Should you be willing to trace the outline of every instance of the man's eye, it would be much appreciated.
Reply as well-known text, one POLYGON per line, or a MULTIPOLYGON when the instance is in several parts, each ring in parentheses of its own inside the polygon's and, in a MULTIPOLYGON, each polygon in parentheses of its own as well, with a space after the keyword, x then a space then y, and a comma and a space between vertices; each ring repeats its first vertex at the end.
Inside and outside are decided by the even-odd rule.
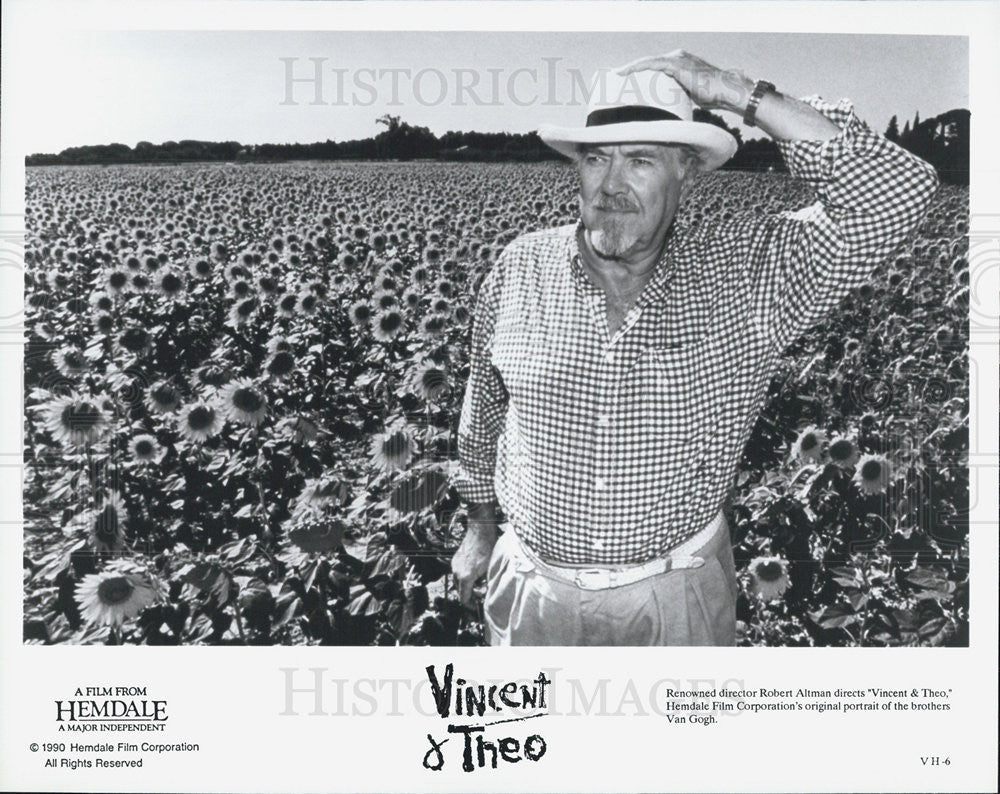
POLYGON ((632 158, 633 164, 644 167, 653 165, 652 161, 646 158, 632 158))
POLYGON ((598 155, 593 154, 585 155, 585 162, 590 165, 596 165, 602 162, 602 158, 598 155))

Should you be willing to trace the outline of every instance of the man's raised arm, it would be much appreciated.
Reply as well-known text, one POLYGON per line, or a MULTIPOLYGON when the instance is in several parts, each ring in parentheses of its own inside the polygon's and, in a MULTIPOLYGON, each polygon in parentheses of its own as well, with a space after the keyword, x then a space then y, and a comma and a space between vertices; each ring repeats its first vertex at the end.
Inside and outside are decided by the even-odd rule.
MULTIPOLYGON (((798 211, 763 219, 756 217, 735 224, 723 233, 740 237, 747 253, 740 265, 752 296, 754 317, 775 348, 781 350, 834 306, 851 290, 865 282, 877 266, 919 225, 939 182, 932 166, 866 127, 845 99, 833 106, 817 98, 799 100, 768 91, 759 98, 754 122, 774 138, 792 175, 815 184, 818 201, 798 211)), ((621 70, 661 69, 675 78, 701 107, 725 109, 743 115, 756 85, 738 73, 717 68, 686 52, 679 51, 638 61, 621 70)))

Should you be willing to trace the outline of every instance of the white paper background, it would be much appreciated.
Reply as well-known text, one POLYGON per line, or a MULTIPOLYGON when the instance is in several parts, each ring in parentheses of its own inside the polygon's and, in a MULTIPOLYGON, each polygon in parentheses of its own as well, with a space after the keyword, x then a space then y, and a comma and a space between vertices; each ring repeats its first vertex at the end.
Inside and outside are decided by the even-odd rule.
MULTIPOLYGON (((22 647, 21 578, 20 472, 21 356, 19 333, 0 337, 0 475, 2 594, 0 601, 0 786, 8 790, 572 790, 994 790, 996 773, 997 519, 997 379, 995 335, 978 334, 973 343, 972 455, 971 534, 971 646, 967 649, 551 649, 22 647), (428 733, 445 737, 445 721, 434 715, 423 667, 455 661, 458 674, 479 680, 532 678, 543 668, 555 676, 556 711, 569 710, 575 679, 587 694, 607 678, 607 716, 550 716, 510 726, 510 736, 542 733, 549 747, 542 761, 465 774, 457 763, 458 736, 448 744, 446 770, 434 774, 420 767, 428 733), (44 770, 28 743, 70 740, 54 731, 53 700, 68 697, 75 686, 129 684, 147 685, 151 696, 169 700, 169 730, 155 740, 198 742, 202 752, 147 758, 145 770, 44 770), (720 718, 719 726, 672 726, 651 710, 650 688, 664 678, 688 689, 711 680, 758 687, 953 688, 952 712, 801 716, 785 714, 720 718), (301 716, 278 716, 285 707, 282 667, 298 668, 303 683, 311 667, 326 668, 326 710, 337 710, 333 679, 345 679, 348 691, 361 679, 402 679, 395 713, 389 684, 378 694, 374 715, 306 716, 308 696, 296 696, 301 716), (923 767, 919 756, 949 757, 948 767, 923 767), (646 717, 627 699, 630 680, 646 717)), ((0 221, 23 229, 23 157, 33 151, 32 106, 60 99, 32 94, 32 76, 74 65, 43 63, 32 57, 32 43, 73 29, 444 30, 622 30, 919 33, 970 36, 973 141, 972 230, 1000 233, 997 148, 998 6, 991 3, 590 3, 408 4, 386 3, 30 3, 4 3, 0 221)), ((973 294, 996 296, 1000 253, 972 262, 973 294)), ((20 281, 4 272, 3 317, 14 312, 20 281)), ((373 701, 354 696, 344 706, 368 712, 373 701)), ((900 79, 890 70, 871 79, 900 79)), ((995 319, 996 305, 978 308, 995 319)), ((114 734, 86 736, 92 742, 114 734)))

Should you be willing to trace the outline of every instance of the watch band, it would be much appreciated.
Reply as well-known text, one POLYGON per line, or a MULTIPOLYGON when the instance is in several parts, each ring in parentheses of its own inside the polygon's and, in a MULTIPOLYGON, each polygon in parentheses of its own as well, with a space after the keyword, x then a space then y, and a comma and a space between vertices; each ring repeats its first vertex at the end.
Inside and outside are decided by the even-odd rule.
POLYGON ((757 109, 765 93, 776 91, 774 84, 763 80, 758 80, 755 85, 745 110, 743 117, 744 124, 751 127, 756 126, 755 119, 757 109))

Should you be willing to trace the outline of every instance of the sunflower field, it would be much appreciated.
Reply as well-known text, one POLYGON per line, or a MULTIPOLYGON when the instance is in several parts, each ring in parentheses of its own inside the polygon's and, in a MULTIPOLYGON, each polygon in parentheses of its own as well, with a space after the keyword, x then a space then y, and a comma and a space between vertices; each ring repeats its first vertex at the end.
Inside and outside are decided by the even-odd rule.
MULTIPOLYGON (((566 165, 420 163, 326 163, 28 168, 26 196, 24 495, 24 641, 34 643, 182 644, 475 645, 484 642, 479 615, 459 604, 448 568, 466 517, 450 485, 476 289, 500 250, 520 233, 576 220, 575 173, 566 165)), ((733 483, 729 516, 742 591, 738 602, 739 642, 745 645, 964 645, 968 643, 968 189, 944 186, 917 234, 859 290, 789 350, 733 483)), ((703 178, 682 210, 681 223, 719 223, 743 214, 797 209, 813 200, 808 187, 778 174, 713 173, 703 178)))

